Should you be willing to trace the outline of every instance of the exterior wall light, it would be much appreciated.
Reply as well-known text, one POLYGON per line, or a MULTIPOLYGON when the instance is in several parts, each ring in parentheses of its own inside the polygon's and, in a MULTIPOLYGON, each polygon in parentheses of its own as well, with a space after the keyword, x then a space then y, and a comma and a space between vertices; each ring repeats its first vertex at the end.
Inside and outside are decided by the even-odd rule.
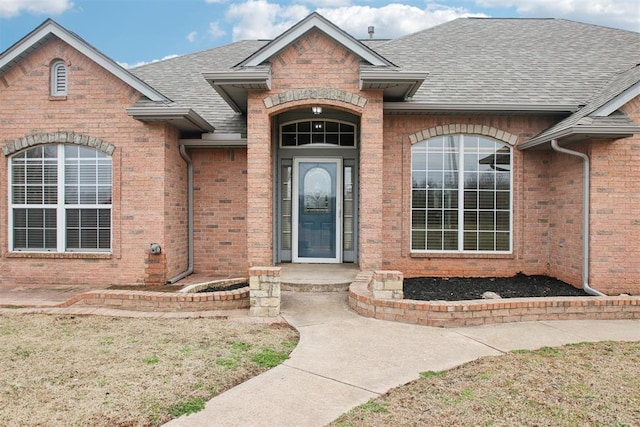
POLYGON ((322 112, 322 107, 318 106, 313 106, 311 109, 313 114, 316 115, 320 115, 322 112))

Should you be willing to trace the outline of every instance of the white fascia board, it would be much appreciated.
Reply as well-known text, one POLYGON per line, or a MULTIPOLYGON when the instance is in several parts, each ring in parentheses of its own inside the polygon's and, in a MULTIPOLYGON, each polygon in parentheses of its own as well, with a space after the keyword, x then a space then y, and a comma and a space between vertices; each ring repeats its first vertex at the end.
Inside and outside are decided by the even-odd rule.
POLYGON ((519 150, 524 150, 548 143, 554 139, 558 140, 564 138, 575 135, 604 135, 620 137, 624 137, 640 133, 640 126, 635 125, 617 126, 599 126, 577 125, 558 130, 542 136, 533 138, 530 140, 518 145, 519 150))
POLYGON ((590 115, 597 117, 606 117, 621 108, 621 107, 640 95, 640 82, 638 82, 632 86, 618 95, 596 110, 590 115))
POLYGON ((203 77, 213 86, 220 85, 236 85, 240 86, 247 85, 258 85, 265 88, 267 90, 271 90, 271 69, 269 67, 256 70, 246 70, 226 72, 202 73, 203 77))
POLYGON ((275 39, 255 54, 239 64, 239 66, 258 66, 284 49, 300 37, 315 27, 339 43, 352 52, 371 64, 377 66, 392 66, 394 65, 328 21, 320 15, 314 12, 306 18, 275 39))
POLYGON ((365 89, 367 85, 376 84, 386 84, 407 85, 407 89, 403 98, 411 98, 419 89, 428 75, 428 73, 395 71, 387 69, 380 70, 370 69, 360 69, 360 88, 361 90, 365 89))
POLYGON ((399 102, 384 102, 383 107, 384 111, 410 112, 413 111, 436 112, 451 111, 462 112, 466 111, 481 112, 485 111, 496 112, 528 112, 551 113, 564 114, 577 112, 579 105, 544 105, 534 104, 530 105, 524 104, 466 104, 444 103, 399 102))
POLYGON ((10 48, 5 53, 0 59, 0 69, 13 62, 18 60, 18 58, 50 34, 54 35, 90 59, 151 100, 159 102, 169 102, 170 100, 159 92, 133 75, 125 69, 90 45, 52 20, 47 20, 45 23, 10 48))

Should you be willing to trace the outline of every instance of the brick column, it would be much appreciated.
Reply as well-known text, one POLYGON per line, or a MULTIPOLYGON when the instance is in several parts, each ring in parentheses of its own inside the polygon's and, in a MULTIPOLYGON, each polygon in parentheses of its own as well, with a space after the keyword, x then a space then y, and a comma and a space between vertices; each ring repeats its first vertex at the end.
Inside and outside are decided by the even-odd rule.
POLYGON ((368 100, 361 118, 360 178, 359 207, 359 265, 362 270, 374 270, 382 266, 383 233, 382 235, 383 223, 383 112, 382 92, 368 92, 365 96, 368 100))
POLYGON ((250 316, 259 317, 274 317, 280 315, 281 295, 281 267, 254 267, 249 269, 250 301, 250 316))
POLYGON ((250 93, 248 98, 247 139, 247 248, 249 266, 272 265, 273 261, 273 180, 271 126, 271 121, 262 101, 263 94, 259 93, 258 95, 250 93))

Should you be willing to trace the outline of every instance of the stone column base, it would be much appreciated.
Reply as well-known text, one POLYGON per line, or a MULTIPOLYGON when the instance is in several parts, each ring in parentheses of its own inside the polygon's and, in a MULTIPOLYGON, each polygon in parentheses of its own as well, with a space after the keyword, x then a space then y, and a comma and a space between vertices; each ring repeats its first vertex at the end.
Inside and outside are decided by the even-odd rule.
POLYGON ((375 299, 396 299, 400 300, 403 299, 403 274, 399 271, 375 271, 372 284, 372 292, 375 299))
POLYGON ((281 300, 281 267, 254 267, 249 269, 250 301, 250 306, 249 315, 255 317, 275 317, 280 314, 281 300))

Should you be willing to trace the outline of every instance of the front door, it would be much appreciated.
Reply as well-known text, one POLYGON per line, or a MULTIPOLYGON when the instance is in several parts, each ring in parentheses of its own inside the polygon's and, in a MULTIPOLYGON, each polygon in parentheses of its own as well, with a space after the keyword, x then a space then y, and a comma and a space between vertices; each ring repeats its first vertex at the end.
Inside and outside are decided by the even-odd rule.
POLYGON ((333 158, 299 158, 294 160, 293 189, 293 217, 298 219, 293 222, 293 262, 330 263, 342 263, 341 229, 342 193, 341 179, 342 171, 341 159, 333 158))

